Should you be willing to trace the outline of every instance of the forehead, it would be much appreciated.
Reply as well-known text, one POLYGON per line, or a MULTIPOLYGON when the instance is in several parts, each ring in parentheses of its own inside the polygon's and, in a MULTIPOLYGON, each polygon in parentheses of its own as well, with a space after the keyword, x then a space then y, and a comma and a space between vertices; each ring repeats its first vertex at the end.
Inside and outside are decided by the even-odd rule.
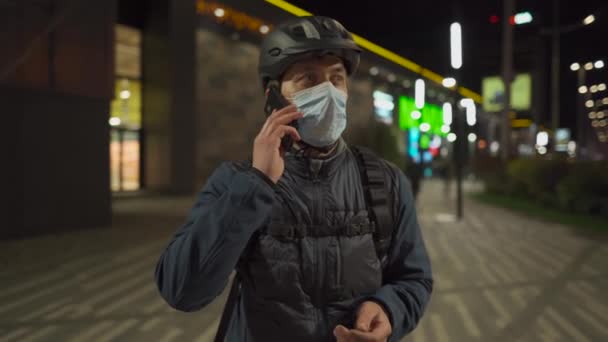
POLYGON ((298 61, 288 68, 287 73, 292 72, 297 72, 306 70, 317 69, 326 69, 345 70, 343 63, 341 59, 335 56, 329 55, 317 57, 311 57, 298 61))

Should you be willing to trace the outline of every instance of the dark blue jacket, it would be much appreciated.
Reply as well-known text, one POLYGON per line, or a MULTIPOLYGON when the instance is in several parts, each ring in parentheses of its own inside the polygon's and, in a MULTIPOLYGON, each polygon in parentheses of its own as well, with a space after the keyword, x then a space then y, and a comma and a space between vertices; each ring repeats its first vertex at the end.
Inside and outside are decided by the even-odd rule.
POLYGON ((158 261, 155 274, 161 295, 175 310, 196 311, 204 307, 220 294, 235 269, 242 275, 243 287, 228 336, 227 341, 330 341, 334 339, 332 332, 336 324, 354 325, 356 309, 364 300, 373 300, 382 305, 389 316, 393 329, 390 341, 397 341, 415 328, 430 298, 433 284, 430 265, 416 216, 414 202, 409 182, 402 172, 391 164, 384 163, 392 201, 391 209, 395 224, 392 241, 385 264, 381 265, 376 254, 372 235, 375 228, 368 216, 358 166, 350 149, 342 141, 336 152, 328 159, 312 159, 297 155, 287 154, 285 172, 278 183, 274 184, 258 170, 240 163, 224 163, 216 170, 200 193, 185 225, 180 228, 158 261))

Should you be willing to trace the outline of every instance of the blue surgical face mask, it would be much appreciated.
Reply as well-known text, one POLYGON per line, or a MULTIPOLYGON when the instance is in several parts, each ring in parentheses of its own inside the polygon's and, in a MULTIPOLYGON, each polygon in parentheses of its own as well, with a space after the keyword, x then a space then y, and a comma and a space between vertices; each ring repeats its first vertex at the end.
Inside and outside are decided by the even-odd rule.
POLYGON ((298 131, 303 141, 308 144, 315 147, 325 147, 333 144, 339 139, 346 126, 346 105, 347 95, 342 91, 338 89, 330 82, 325 82, 318 85, 298 92, 293 95, 293 102, 297 107, 299 111, 303 113, 303 118, 298 120, 298 131))

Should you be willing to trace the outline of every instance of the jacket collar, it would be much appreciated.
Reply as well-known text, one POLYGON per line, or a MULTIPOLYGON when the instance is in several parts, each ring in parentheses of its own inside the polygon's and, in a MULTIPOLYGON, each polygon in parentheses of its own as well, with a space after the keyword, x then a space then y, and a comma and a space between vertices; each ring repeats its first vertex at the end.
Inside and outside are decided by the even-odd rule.
POLYGON ((320 157, 309 157, 298 151, 294 151, 286 153, 285 158, 286 169, 291 172, 304 178, 311 179, 325 178, 330 176, 338 170, 340 165, 344 159, 346 154, 347 146, 343 139, 339 138, 336 148, 326 156, 320 157))

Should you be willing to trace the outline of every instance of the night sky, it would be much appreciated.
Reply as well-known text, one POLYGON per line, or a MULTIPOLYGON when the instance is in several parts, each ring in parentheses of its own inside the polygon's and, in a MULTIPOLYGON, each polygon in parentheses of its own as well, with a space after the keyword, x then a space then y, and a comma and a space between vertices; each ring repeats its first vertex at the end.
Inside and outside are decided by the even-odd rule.
MULTIPOLYGON (((413 1, 399 1, 377 0, 373 1, 317 0, 293 0, 292 3, 313 13, 333 17, 341 22, 350 30, 384 46, 444 76, 450 72, 449 57, 449 25, 458 17, 463 27, 464 62, 462 83, 475 91, 481 92, 481 78, 486 75, 499 74, 501 65, 501 24, 491 24, 489 18, 495 14, 502 20, 502 0, 478 0, 442 1, 435 0, 413 1)), ((576 100, 576 75, 569 68, 573 61, 608 59, 608 0, 560 0, 560 25, 579 23, 589 14, 595 14, 597 19, 594 24, 561 36, 561 70, 562 126, 573 126, 576 100)), ((529 11, 534 17, 533 23, 515 27, 515 53, 514 62, 516 70, 523 71, 536 70, 541 73, 540 83, 546 82, 545 93, 540 100, 545 103, 545 113, 539 113, 541 120, 549 120, 550 36, 541 35, 542 28, 551 26, 553 22, 553 0, 518 0, 516 4, 516 12, 529 11)), ((596 83, 608 81, 608 67, 590 74, 591 80, 596 83)))

